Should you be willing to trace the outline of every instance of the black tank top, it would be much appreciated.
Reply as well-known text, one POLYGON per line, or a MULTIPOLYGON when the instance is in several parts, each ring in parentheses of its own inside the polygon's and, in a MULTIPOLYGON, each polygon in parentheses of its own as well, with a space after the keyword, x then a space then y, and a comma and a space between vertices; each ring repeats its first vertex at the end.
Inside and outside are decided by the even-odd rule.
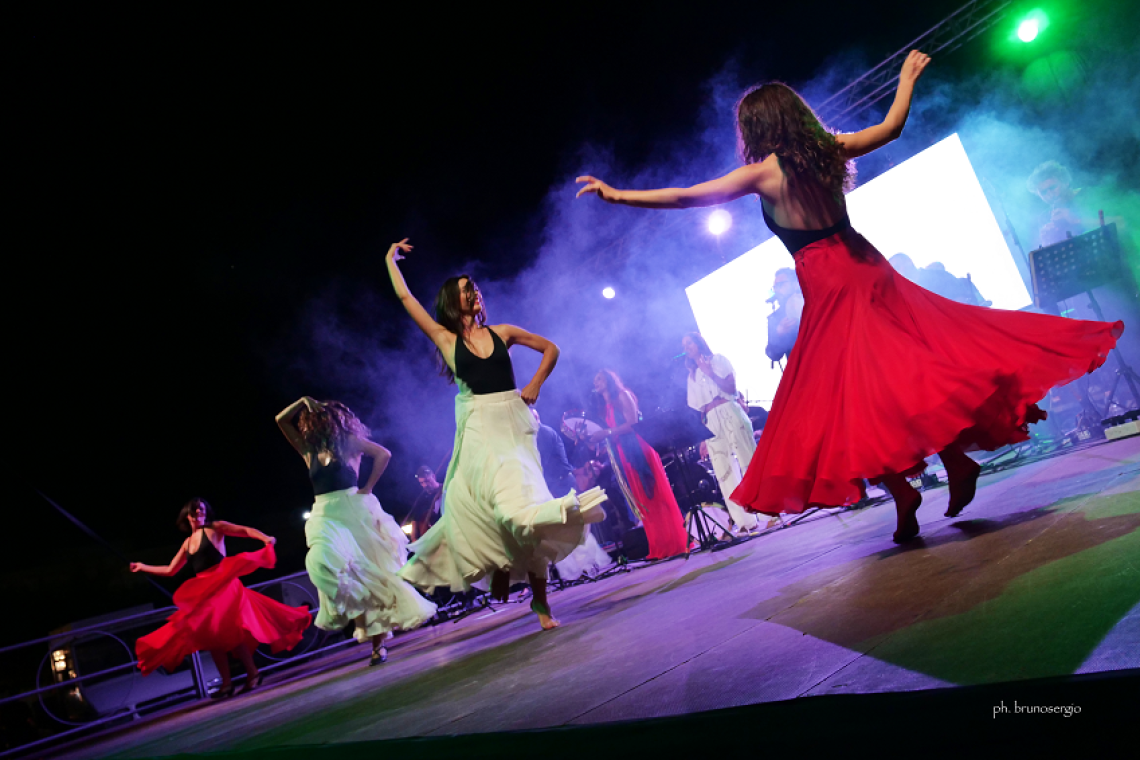
POLYGON ((770 217, 766 210, 762 207, 763 218, 768 227, 783 243, 789 252, 793 254, 805 247, 851 227, 849 216, 845 210, 842 218, 836 224, 821 230, 801 230, 781 227, 770 217))
POLYGON ((505 344, 494 331, 487 328, 492 336, 494 348, 492 354, 485 359, 475 356, 467 347, 461 336, 457 336, 455 355, 455 375, 466 384, 476 396, 512 390, 516 388, 510 356, 505 344))
POLYGON ((191 568, 196 575, 219 564, 224 557, 208 537, 203 529, 199 546, 197 551, 189 554, 188 561, 191 568))
POLYGON ((315 452, 311 457, 312 463, 309 469, 309 474, 315 496, 356 487, 358 483, 358 473, 350 466, 339 459, 332 459, 328 465, 321 465, 318 456, 315 452))

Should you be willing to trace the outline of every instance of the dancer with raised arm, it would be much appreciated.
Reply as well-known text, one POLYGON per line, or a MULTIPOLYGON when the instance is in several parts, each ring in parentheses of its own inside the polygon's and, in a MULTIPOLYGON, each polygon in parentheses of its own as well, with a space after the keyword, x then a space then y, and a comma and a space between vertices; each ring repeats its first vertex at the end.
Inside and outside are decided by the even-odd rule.
POLYGON ((853 184, 852 160, 897 139, 907 119, 914 87, 930 58, 912 50, 903 65, 895 100, 882 123, 852 134, 830 134, 799 95, 783 84, 771 83, 749 90, 737 105, 739 147, 745 165, 723 177, 691 187, 640 191, 616 190, 592 176, 579 177, 580 195, 590 192, 609 202, 649 208, 684 208, 722 204, 746 195, 759 195, 766 223, 793 255, 805 302, 800 329, 754 457, 732 500, 754 511, 769 514, 856 503, 863 493, 863 478, 884 483, 895 499, 897 515, 896 543, 910 540, 920 533, 916 513, 922 497, 906 480, 922 471, 925 457, 938 452, 948 471, 950 490, 948 516, 956 516, 973 498, 980 467, 963 452, 972 448, 992 449, 1028 438, 1027 425, 1045 417, 1036 404, 1052 386, 1070 381, 1100 366, 1122 331, 1124 324, 1075 320, 957 304, 927 291, 898 275, 879 252, 850 226, 843 193, 853 184))
POLYGON ((415 553, 400 575, 425 591, 444 585, 459 593, 490 574, 492 596, 504 601, 512 582, 528 580, 533 593, 532 607, 543 629, 557 628, 546 595, 548 565, 562 560, 585 540, 586 524, 603 521, 605 493, 598 487, 579 494, 572 490, 559 500, 552 497, 544 481, 536 441, 538 425, 527 408, 537 400, 543 384, 555 366, 560 350, 546 338, 508 324, 489 326, 482 296, 469 275, 448 278, 436 297, 434 320, 411 293, 397 264, 411 248, 406 239, 391 246, 385 260, 396 295, 417 325, 437 347, 441 374, 457 384, 455 449, 445 478, 443 515, 411 548, 415 553), (519 344, 543 354, 535 376, 521 391, 517 390, 508 348, 519 344))
POLYGON ((196 575, 181 585, 174 595, 174 602, 178 609, 161 628, 136 640, 136 650, 139 667, 145 677, 160 666, 172 672, 188 654, 204 650, 210 652, 223 683, 212 697, 223 698, 234 694, 228 657, 233 652, 246 670, 246 680, 241 692, 249 691, 260 685, 260 675, 252 658, 252 650, 262 643, 269 644, 274 652, 290 649, 300 641, 311 620, 310 612, 303 607, 290 607, 244 587, 239 578, 261 568, 273 568, 276 562, 273 546, 275 539, 253 528, 216 520, 209 504, 201 498, 193 498, 181 509, 176 522, 178 529, 190 534, 167 566, 154 566, 136 562, 130 563, 130 571, 173 577, 188 563, 196 575), (264 542, 262 550, 226 556, 225 536, 250 538, 264 542))
POLYGON ((368 430, 346 405, 336 401, 319 402, 307 396, 296 401, 277 415, 277 424, 307 466, 315 498, 305 528, 307 546, 306 566, 310 579, 318 591, 320 608, 315 625, 325 630, 338 630, 354 622, 355 638, 360 642, 372 640, 371 666, 387 661, 385 642, 395 630, 410 630, 418 627, 433 616, 436 607, 396 574, 407 559, 407 538, 393 518, 381 507, 372 490, 389 463, 390 451, 370 440, 368 430), (362 456, 372 458, 372 471, 365 485, 357 487, 362 456))

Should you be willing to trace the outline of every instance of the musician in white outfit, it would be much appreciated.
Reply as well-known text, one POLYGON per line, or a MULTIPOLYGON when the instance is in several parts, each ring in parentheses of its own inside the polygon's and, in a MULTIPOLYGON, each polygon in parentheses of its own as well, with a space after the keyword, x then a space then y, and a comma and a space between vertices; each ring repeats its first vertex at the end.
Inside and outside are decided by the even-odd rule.
POLYGON ((699 333, 688 333, 682 339, 688 371, 687 390, 687 404, 702 413, 702 421, 716 437, 706 440, 708 453, 727 508, 738 531, 752 531, 758 527, 758 518, 754 513, 748 512, 729 498, 750 463, 755 447, 751 422, 738 400, 733 366, 725 356, 712 353, 706 342, 699 333))

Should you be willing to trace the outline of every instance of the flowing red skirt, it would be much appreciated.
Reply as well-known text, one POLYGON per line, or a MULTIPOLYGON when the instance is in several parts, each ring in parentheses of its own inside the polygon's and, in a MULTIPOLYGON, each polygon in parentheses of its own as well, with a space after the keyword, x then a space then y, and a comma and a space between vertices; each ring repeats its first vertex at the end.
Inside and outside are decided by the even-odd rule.
MULTIPOLYGON (((653 476, 654 492, 652 499, 647 496, 639 475, 630 464, 621 445, 617 446, 623 472, 640 514, 649 548, 648 559, 663 559, 686 553, 689 545, 689 539, 678 504, 672 491, 659 456, 641 437, 636 437, 653 476)), ((611 407, 607 407, 607 426, 616 427, 611 407)))
POLYGON ((924 458, 955 443, 967 449, 993 449, 1029 438, 1027 425, 1046 417, 1036 404, 1055 385, 1067 383, 1101 366, 1124 325, 962 305, 934 294, 898 275, 881 254, 861 236, 849 229, 806 247, 794 255, 805 303, 800 330, 752 461, 732 499, 752 511, 770 514, 803 512, 807 507, 852 505, 863 496, 863 478, 875 481, 887 474, 915 475, 923 470, 924 458))
POLYGON ((174 670, 188 654, 203 650, 231 651, 243 644, 255 649, 260 643, 269 644, 274 652, 290 649, 300 641, 311 620, 310 612, 304 607, 290 607, 244 587, 239 578, 261 568, 273 568, 276 560, 273 545, 267 545, 262 550, 234 555, 182 584, 173 597, 178 609, 161 628, 137 640, 136 653, 140 670, 145 676, 159 667, 174 670))

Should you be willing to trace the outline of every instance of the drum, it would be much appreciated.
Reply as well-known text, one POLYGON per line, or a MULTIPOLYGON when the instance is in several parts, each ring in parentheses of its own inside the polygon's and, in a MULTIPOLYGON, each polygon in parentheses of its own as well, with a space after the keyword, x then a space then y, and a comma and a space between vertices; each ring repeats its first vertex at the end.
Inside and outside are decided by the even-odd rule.
POLYGON ((589 451, 594 457, 598 456, 601 449, 601 444, 590 444, 589 440, 594 434, 602 432, 603 428, 594 422, 585 418, 585 412, 577 409, 570 409, 563 414, 560 427, 562 434, 572 442, 579 451, 583 449, 589 451))

